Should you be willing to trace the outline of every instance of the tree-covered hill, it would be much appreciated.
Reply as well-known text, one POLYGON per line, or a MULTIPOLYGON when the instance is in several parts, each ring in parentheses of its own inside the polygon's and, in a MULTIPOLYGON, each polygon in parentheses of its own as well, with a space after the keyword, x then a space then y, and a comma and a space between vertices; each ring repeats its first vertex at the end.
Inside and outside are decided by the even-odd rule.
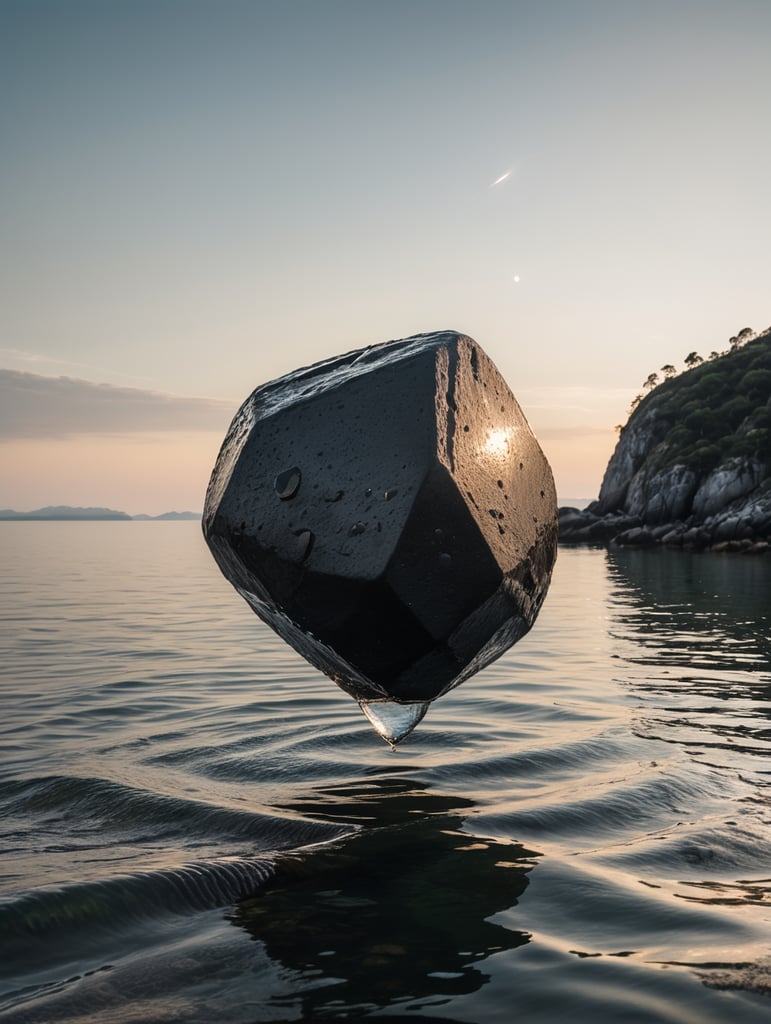
POLYGON ((771 328, 758 335, 746 328, 731 340, 729 351, 712 354, 706 362, 694 351, 685 358, 687 369, 678 376, 671 365, 663 367, 663 382, 654 372, 645 383, 648 393, 637 397, 606 470, 598 499, 584 511, 561 510, 560 531, 562 542, 613 539, 620 543, 661 543, 699 548, 736 543, 765 550, 771 537, 771 328))
POLYGON ((640 424, 656 421, 655 446, 646 454, 651 468, 659 469, 678 464, 689 466, 702 473, 735 458, 758 458, 767 461, 771 450, 771 332, 765 332, 744 345, 695 365, 680 375, 666 379, 635 405, 628 422, 621 433, 640 424))

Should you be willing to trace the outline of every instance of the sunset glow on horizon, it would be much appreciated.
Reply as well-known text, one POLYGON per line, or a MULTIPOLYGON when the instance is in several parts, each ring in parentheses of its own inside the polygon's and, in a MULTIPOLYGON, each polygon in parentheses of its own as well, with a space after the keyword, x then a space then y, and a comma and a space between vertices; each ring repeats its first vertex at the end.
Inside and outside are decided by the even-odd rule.
POLYGON ((771 5, 757 2, 620 5, 610 0, 554 0, 539 6, 491 0, 472 5, 432 0, 411 4, 205 2, 7 0, 0 11, 0 109, 4 133, 0 367, 0 507, 26 510, 48 504, 97 505, 155 514, 175 508, 200 511, 210 470, 233 413, 256 386, 296 368, 378 342, 447 328, 475 337, 503 374, 552 465, 560 499, 594 498, 631 401, 650 373, 691 353, 721 350, 744 325, 761 331, 769 324, 767 236, 771 207, 766 171, 771 104, 765 48, 771 33, 771 5))

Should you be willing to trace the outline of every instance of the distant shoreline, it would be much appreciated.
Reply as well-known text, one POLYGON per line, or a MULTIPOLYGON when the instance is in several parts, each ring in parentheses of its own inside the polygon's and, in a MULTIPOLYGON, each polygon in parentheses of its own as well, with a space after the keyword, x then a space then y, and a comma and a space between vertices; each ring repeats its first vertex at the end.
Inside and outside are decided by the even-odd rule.
MULTIPOLYGON (((59 506, 49 506, 24 512, 11 509, 0 509, 0 522, 29 521, 57 522, 78 521, 109 521, 113 522, 160 521, 172 522, 185 521, 201 521, 203 514, 190 511, 171 511, 156 515, 141 514, 131 515, 123 511, 106 508, 59 506)), ((583 509, 592 499, 566 499, 566 503, 570 502, 571 507, 583 509)))
POLYGON ((83 508, 64 506, 52 506, 24 512, 8 509, 0 509, 0 522, 37 521, 46 522, 89 521, 131 522, 142 521, 163 521, 168 522, 191 521, 201 521, 201 513, 188 511, 178 512, 172 511, 153 516, 145 514, 130 515, 122 511, 102 508, 83 508))

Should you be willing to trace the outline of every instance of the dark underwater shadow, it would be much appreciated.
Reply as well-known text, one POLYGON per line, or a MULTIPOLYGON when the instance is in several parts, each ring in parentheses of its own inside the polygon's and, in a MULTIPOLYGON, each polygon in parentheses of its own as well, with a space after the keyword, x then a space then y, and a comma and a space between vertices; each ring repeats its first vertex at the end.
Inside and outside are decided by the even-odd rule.
POLYGON ((539 855, 516 844, 477 838, 461 830, 469 800, 432 794, 422 785, 406 779, 379 779, 321 790, 291 808, 321 818, 362 822, 362 830, 344 841, 306 850, 283 860, 275 879, 254 897, 240 902, 230 920, 259 940, 273 963, 295 973, 291 996, 270 1006, 307 1020, 362 1017, 376 1010, 410 1010, 407 1019, 419 1021, 422 1006, 438 1007, 456 996, 476 992, 488 979, 481 965, 488 956, 524 945, 531 939, 527 932, 510 929, 490 919, 515 905, 527 886, 527 876, 539 855))

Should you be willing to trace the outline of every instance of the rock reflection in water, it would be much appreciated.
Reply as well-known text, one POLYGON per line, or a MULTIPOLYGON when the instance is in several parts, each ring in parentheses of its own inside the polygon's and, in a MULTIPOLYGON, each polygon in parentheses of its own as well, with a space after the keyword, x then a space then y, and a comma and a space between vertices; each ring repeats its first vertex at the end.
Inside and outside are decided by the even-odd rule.
POLYGON ((488 979, 480 963, 493 954, 527 944, 528 932, 512 930, 490 919, 515 905, 525 889, 538 854, 519 845, 475 837, 462 830, 466 800, 436 795, 405 779, 376 781, 325 790, 291 808, 326 819, 365 822, 363 831, 352 838, 284 861, 276 880, 254 898, 240 902, 232 920, 261 942, 272 961, 301 975, 289 1000, 308 1020, 331 1012, 360 1011, 410 1004, 410 1019, 421 1006, 478 990, 488 979))
POLYGON ((709 664, 714 664, 717 653, 721 667, 731 667, 732 655, 739 668, 746 668, 748 657, 761 667, 771 667, 771 564, 768 559, 716 554, 696 554, 684 552, 612 549, 607 552, 609 575, 617 587, 614 595, 618 619, 631 628, 635 641, 643 651, 653 648, 657 653, 657 662, 668 655, 676 662, 686 650, 690 656, 689 665, 704 651, 708 652, 709 664), (714 641, 722 635, 726 645, 716 652, 714 641), (663 651, 660 645, 663 639, 667 644, 663 651))
MULTIPOLYGON (((610 551, 608 555, 609 576, 616 586, 612 596, 618 640, 618 657, 624 661, 624 679, 639 702, 636 733, 680 747, 691 763, 722 775, 726 801, 736 779, 752 787, 718 832, 682 841, 681 856, 693 868, 714 870, 718 864, 731 871, 731 859, 751 845, 760 853, 760 836, 767 833, 762 811, 769 799, 768 744, 771 732, 771 570, 769 559, 727 555, 672 552, 610 551)), ((714 890, 714 879, 689 883, 696 887, 676 894, 691 901, 724 903, 728 891, 732 900, 754 903, 755 879, 722 878, 714 890)))
POLYGON ((745 773, 757 754, 758 784, 767 785, 767 744, 771 714, 771 673, 762 670, 771 667, 771 575, 767 559, 672 552, 611 551, 608 555, 610 574, 618 586, 614 596, 616 618, 627 637, 635 637, 634 655, 624 654, 630 685, 644 701, 643 734, 686 745, 691 755, 728 765, 740 754, 744 756, 741 767, 745 773))

